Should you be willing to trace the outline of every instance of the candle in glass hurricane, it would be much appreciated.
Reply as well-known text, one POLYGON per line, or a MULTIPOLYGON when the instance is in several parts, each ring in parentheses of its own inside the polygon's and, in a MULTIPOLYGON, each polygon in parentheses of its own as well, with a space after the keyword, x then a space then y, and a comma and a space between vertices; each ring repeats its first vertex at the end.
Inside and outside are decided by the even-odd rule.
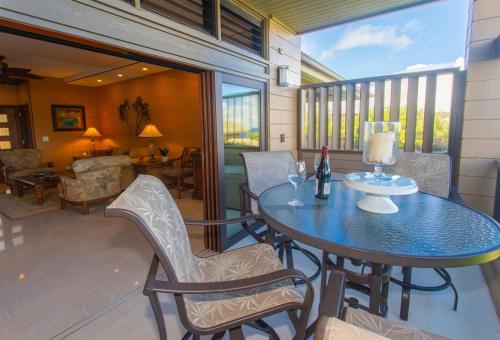
POLYGON ((393 155, 394 136, 394 132, 391 131, 387 132, 381 132, 375 133, 370 136, 368 159, 369 162, 378 163, 388 163, 391 159, 393 155))

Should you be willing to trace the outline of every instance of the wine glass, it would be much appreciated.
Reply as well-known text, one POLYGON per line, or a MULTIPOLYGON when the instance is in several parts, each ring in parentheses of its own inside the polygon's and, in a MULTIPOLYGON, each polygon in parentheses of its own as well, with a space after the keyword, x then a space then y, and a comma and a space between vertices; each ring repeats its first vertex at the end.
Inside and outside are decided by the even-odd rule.
POLYGON ((317 153, 316 152, 313 165, 314 169, 315 174, 316 173, 318 168, 321 161, 321 154, 317 153))
POLYGON ((294 187, 294 199, 287 204, 294 206, 303 206, 303 202, 299 201, 297 198, 297 191, 300 186, 304 181, 306 176, 306 165, 304 160, 300 160, 296 162, 291 162, 289 167, 288 178, 291 183, 294 187))

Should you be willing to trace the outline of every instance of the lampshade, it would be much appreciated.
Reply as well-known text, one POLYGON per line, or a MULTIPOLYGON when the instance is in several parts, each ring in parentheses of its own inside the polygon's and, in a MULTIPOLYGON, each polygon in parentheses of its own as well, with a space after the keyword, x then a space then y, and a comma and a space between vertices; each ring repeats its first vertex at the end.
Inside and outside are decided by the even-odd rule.
POLYGON ((140 133, 138 137, 146 137, 151 138, 158 137, 162 137, 163 135, 156 127, 154 124, 148 124, 148 126, 147 124, 141 133, 140 133))
POLYGON ((89 127, 85 132, 83 135, 85 137, 95 138, 98 137, 102 137, 102 135, 98 132, 96 128, 92 127, 89 127))

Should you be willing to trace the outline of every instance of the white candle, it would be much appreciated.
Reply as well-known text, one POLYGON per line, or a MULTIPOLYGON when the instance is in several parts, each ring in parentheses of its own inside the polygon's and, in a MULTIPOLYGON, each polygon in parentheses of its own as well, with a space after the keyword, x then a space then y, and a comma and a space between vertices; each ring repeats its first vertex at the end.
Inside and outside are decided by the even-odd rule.
POLYGON ((391 132, 381 132, 375 133, 370 136, 369 145, 368 161, 375 163, 389 163, 392 157, 394 140, 394 132, 390 131, 391 132))

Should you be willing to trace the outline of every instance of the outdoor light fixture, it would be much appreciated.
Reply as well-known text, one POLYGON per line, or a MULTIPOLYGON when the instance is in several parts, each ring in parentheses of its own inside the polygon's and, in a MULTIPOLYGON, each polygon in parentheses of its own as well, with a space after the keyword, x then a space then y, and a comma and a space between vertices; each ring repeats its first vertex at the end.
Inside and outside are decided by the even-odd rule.
POLYGON ((154 124, 148 124, 138 136, 139 137, 150 138, 149 150, 150 152, 150 161, 153 162, 156 160, 154 156, 156 148, 156 147, 153 141, 154 138, 162 137, 163 135, 157 128, 154 124))
POLYGON ((289 86, 288 77, 289 71, 289 67, 286 65, 282 65, 278 66, 278 85, 282 87, 287 87, 289 86))
POLYGON ((94 155, 95 153, 95 139, 103 136, 98 132, 96 128, 92 127, 89 127, 82 136, 87 137, 91 139, 91 144, 92 142, 91 149, 91 155, 94 155))

